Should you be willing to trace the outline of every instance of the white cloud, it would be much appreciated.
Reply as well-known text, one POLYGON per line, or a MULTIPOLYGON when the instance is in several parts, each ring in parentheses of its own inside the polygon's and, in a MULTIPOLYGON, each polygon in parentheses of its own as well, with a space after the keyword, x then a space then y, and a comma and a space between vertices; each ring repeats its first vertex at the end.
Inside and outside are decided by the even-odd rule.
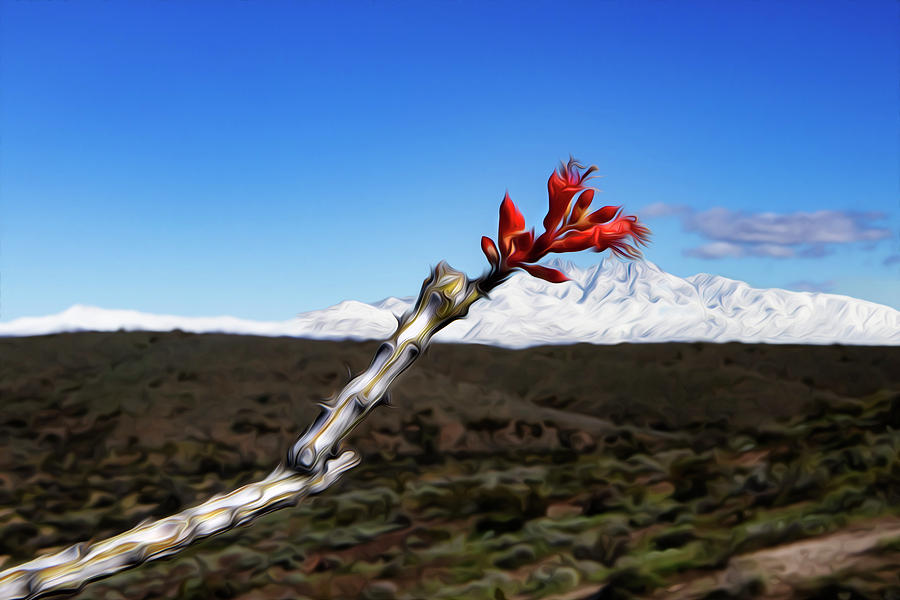
POLYGON ((709 243, 685 251, 684 255, 707 259, 755 256, 775 258, 818 258, 828 255, 836 244, 865 243, 863 249, 873 249, 880 241, 891 237, 890 230, 876 222, 886 218, 885 213, 827 210, 812 212, 777 213, 771 212, 750 213, 719 207, 697 212, 685 206, 654 203, 638 213, 647 217, 680 216, 684 229, 707 239, 709 243))
POLYGON ((745 255, 745 249, 739 245, 726 242, 713 242, 699 247, 685 250, 684 255, 707 259, 715 259, 729 257, 740 257, 745 255))
POLYGON ((880 240, 890 237, 890 229, 874 226, 871 222, 886 217, 880 213, 861 213, 850 211, 823 210, 811 213, 798 212, 787 214, 738 212, 720 207, 692 214, 686 220, 685 227, 711 239, 740 243, 750 243, 788 245, 842 243, 880 240))
POLYGON ((777 244, 756 244, 749 246, 749 251, 752 255, 779 258, 790 258, 796 255, 794 248, 785 245, 777 244))

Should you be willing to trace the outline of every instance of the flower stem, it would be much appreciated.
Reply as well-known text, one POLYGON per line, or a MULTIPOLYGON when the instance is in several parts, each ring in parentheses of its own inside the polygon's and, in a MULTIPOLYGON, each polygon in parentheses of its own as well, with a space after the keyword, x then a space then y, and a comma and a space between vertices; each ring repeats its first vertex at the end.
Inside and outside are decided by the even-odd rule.
POLYGON ((387 397, 387 393, 394 380, 422 354, 435 334, 452 322, 465 316, 473 303, 486 296, 488 291, 507 278, 497 270, 477 280, 471 280, 442 261, 434 269, 423 285, 415 305, 400 320, 394 334, 380 346, 368 368, 348 383, 334 399, 321 404, 322 410, 314 422, 289 450, 286 463, 301 472, 314 471, 326 460, 339 452, 341 442, 370 411, 387 397))
POLYGON ((322 413, 288 452, 286 465, 280 465, 265 479, 214 497, 204 503, 167 518, 143 524, 117 536, 90 544, 83 543, 0 572, 0 598, 12 600, 32 600, 65 591, 76 591, 89 582, 177 552, 198 540, 224 532, 274 510, 294 505, 305 495, 321 493, 344 473, 360 462, 356 451, 340 449, 341 442, 366 415, 385 398, 391 384, 427 347, 433 335, 450 323, 465 316, 470 306, 507 278, 510 272, 496 269, 474 281, 441 261, 424 283, 415 306, 400 319, 395 333, 381 345, 368 369, 348 383, 333 402, 324 403, 322 413))

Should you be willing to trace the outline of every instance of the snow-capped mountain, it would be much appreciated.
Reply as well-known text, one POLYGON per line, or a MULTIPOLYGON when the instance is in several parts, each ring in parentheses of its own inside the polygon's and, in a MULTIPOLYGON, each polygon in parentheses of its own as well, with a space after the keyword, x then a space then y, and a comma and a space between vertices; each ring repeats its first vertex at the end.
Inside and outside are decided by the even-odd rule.
MULTIPOLYGON (((573 281, 553 285, 520 272, 491 293, 491 300, 476 302, 467 318, 454 322, 436 336, 435 341, 479 343, 514 348, 546 344, 687 341, 886 345, 900 345, 900 310, 845 296, 774 289, 756 289, 743 282, 703 273, 683 279, 665 272, 650 262, 623 262, 609 256, 601 263, 585 270, 560 259, 549 263, 565 272, 573 281)), ((0 322, 0 336, 23 336, 87 330, 105 331, 130 330, 213 332, 322 339, 382 339, 393 333, 397 317, 412 305, 414 298, 389 298, 372 305, 348 300, 326 309, 308 312, 283 322, 260 322, 227 317, 176 317, 76 305, 57 315, 0 322)))

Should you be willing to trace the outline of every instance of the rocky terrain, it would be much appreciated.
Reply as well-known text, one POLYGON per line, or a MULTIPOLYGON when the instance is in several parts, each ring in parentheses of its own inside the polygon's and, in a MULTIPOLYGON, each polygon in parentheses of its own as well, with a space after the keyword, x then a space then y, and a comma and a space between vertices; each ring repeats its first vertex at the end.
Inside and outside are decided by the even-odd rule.
MULTIPOLYGON (((348 441, 363 453, 365 461, 326 493, 163 559, 91 584, 76 595, 78 599, 222 598, 261 599, 399 598, 572 599, 665 598, 900 598, 900 347, 671 343, 553 346, 511 350, 481 345, 434 345, 398 383, 391 408, 379 408, 348 441)), ((80 541, 111 536, 147 519, 162 517, 266 475, 317 413, 315 401, 329 396, 366 365, 378 344, 209 334, 118 332, 0 339, 0 570, 80 541)))

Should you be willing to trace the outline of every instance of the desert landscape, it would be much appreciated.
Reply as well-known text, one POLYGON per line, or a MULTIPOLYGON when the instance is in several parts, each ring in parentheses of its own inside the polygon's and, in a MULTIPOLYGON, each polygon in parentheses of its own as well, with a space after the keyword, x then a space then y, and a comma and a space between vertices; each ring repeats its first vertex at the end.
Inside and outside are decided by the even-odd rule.
MULTIPOLYGON (((364 460, 325 493, 159 561, 89 584, 74 596, 80 599, 221 598, 261 599, 416 598, 554 599, 671 598, 900 598, 900 351, 897 347, 669 343, 547 346, 516 350, 469 344, 436 344, 398 381, 390 408, 378 408, 349 438, 364 460)), ((175 332, 64 333, 0 340, 0 569, 73 544, 114 535, 148 519, 163 517, 266 475, 317 414, 316 402, 333 394, 370 360, 378 344, 175 332)))

